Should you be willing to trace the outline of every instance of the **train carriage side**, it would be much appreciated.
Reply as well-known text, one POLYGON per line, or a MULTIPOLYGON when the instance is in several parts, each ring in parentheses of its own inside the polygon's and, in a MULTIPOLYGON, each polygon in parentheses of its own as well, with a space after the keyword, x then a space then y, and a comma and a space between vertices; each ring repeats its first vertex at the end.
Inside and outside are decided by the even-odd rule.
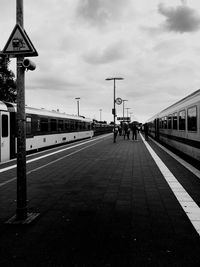
POLYGON ((2 102, 0 100, 0 162, 6 161, 10 159, 10 115, 6 105, 2 102))
POLYGON ((157 125, 157 131, 154 132, 159 138, 159 140, 191 157, 196 159, 200 161, 200 89, 192 94, 176 103, 158 114, 155 124, 157 125))
MULTIPOLYGON (((90 138, 94 135, 94 133, 91 127, 92 123, 90 119, 79 116, 70 115, 54 111, 49 111, 42 109, 38 109, 34 108, 26 107, 26 152, 37 150, 48 147, 62 144, 83 139, 90 138)), ((16 104, 4 102, 0 102, 0 162, 6 161, 15 157, 17 150, 17 139, 16 128, 16 104)))
POLYGON ((27 151, 36 150, 42 148, 74 141, 93 137, 93 132, 91 128, 91 120, 84 118, 60 113, 55 111, 40 110, 32 108, 26 108, 26 128, 27 138, 26 145, 27 151))

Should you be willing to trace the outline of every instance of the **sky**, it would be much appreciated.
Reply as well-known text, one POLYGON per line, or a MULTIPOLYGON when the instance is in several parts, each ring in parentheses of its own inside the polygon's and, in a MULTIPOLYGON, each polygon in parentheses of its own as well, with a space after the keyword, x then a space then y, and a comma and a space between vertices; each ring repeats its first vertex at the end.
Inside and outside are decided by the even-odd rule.
MULTIPOLYGON (((35 71, 28 71, 25 75, 25 86, 26 104, 33 107, 58 110, 71 114, 77 114, 77 102, 75 98, 80 97, 79 107, 81 115, 94 119, 105 120, 109 122, 113 120, 112 110, 113 106, 114 82, 104 80, 111 77, 121 77, 125 79, 116 81, 116 96, 124 100, 125 116, 131 116, 131 120, 137 120, 143 123, 155 114, 184 97, 200 88, 200 0, 83 0, 24 0, 24 28, 40 56, 30 58, 37 66, 35 71)), ((0 22, 0 50, 3 49, 16 23, 16 0, 0 0, 1 11, 0 22)), ((123 117, 123 105, 116 105, 117 117, 123 117)), ((16 74, 16 59, 11 59, 10 69, 16 74)))

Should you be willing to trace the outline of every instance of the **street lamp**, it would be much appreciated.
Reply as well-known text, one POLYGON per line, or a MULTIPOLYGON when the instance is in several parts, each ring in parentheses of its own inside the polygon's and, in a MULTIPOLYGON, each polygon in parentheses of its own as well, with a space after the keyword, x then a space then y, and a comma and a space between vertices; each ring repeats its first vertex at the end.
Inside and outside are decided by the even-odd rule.
POLYGON ((127 101, 129 101, 125 99, 121 101, 123 101, 123 131, 124 129, 124 102, 127 101))
POLYGON ((102 119, 101 115, 102 109, 99 109, 100 113, 100 121, 102 121, 102 119))
POLYGON ((118 80, 122 80, 125 78, 117 77, 113 77, 111 78, 106 78, 107 81, 113 80, 114 82, 114 91, 113 106, 113 110, 112 112, 114 120, 114 124, 113 139, 114 144, 116 142, 115 127, 116 122, 115 124, 116 115, 115 102, 116 101, 115 96, 115 81, 118 80))
POLYGON ((127 121, 128 119, 128 110, 131 108, 126 108, 127 110, 127 121))
POLYGON ((130 114, 130 123, 131 121, 131 115, 134 113, 132 112, 128 113, 130 114))
POLYGON ((124 102, 127 101, 129 101, 125 99, 121 101, 123 101, 123 122, 124 120, 124 102))
POLYGON ((79 117, 79 103, 80 97, 76 97, 75 99, 77 100, 77 111, 79 117))

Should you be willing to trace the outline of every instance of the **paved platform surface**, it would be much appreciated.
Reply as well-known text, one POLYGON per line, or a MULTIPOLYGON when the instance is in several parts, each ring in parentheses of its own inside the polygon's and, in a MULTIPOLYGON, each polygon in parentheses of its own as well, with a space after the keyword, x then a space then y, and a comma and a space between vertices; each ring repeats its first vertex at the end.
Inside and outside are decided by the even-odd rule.
MULTIPOLYGON (((124 140, 120 136, 115 144, 110 136, 93 144, 65 151, 27 165, 28 177, 28 206, 29 212, 39 212, 40 216, 29 225, 4 224, 8 219, 14 215, 16 207, 15 197, 16 193, 16 180, 0 188, 0 267, 11 266, 84 267, 94 267, 157 266, 188 266, 200 266, 200 238, 176 198, 151 156, 139 135, 138 141, 124 140)), ((200 202, 200 180, 168 155, 149 141, 159 156, 163 159, 182 185, 188 190, 199 206, 200 202)), ((0 174, 0 179, 9 179, 15 176, 15 168, 0 174)))

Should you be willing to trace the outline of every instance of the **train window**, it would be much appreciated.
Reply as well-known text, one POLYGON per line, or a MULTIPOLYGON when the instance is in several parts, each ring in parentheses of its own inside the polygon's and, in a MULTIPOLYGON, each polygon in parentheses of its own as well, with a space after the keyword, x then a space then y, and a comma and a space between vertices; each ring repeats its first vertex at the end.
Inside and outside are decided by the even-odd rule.
POLYGON ((84 130, 84 122, 80 122, 80 130, 84 130))
POLYGON ((163 130, 164 126, 164 118, 162 118, 161 121, 161 127, 163 130))
POLYGON ((65 120, 64 125, 65 123, 65 130, 69 130, 70 128, 70 124, 69 120, 65 120))
POLYGON ((79 121, 76 121, 75 124, 75 128, 76 130, 80 130, 81 125, 79 121))
POLYGON ((57 123, 56 119, 51 119, 50 122, 50 127, 51 131, 57 131, 57 123))
POLYGON ((63 131, 64 129, 64 124, 63 120, 58 120, 58 131, 63 131))
POLYGON ((86 123, 86 129, 89 130, 91 129, 91 127, 90 123, 86 123))
POLYGON ((31 134, 32 130, 32 118, 30 117, 26 117, 26 134, 31 134))
POLYGON ((77 121, 75 121, 75 129, 78 130, 79 130, 79 122, 77 121))
POLYGON ((74 120, 71 120, 69 121, 70 125, 70 130, 73 131, 74 131, 75 127, 74 120))
POLYGON ((41 118, 40 121, 40 128, 41 132, 48 132, 48 118, 41 118))
POLYGON ((80 122, 80 126, 81 124, 80 128, 81 130, 85 130, 86 129, 85 122, 80 122))
POLYGON ((159 122, 159 127, 162 128, 162 119, 160 117, 159 122))
POLYGON ((8 137, 8 116, 4 114, 2 114, 2 137, 8 137))
POLYGON ((167 117, 164 117, 164 119, 163 124, 164 122, 163 128, 166 129, 167 129, 167 117))
POLYGON ((168 129, 171 129, 172 127, 172 115, 169 115, 168 118, 168 129))
POLYGON ((187 111, 183 110, 179 112, 179 130, 185 130, 185 125, 186 121, 185 123, 186 112, 187 111))
POLYGON ((37 128, 36 128, 39 133, 40 129, 40 119, 38 119, 37 122, 37 128))
POLYGON ((187 117, 188 131, 197 131, 197 106, 196 106, 189 108, 187 111, 187 117))
POLYGON ((177 112, 172 115, 173 129, 176 130, 177 130, 177 112))

